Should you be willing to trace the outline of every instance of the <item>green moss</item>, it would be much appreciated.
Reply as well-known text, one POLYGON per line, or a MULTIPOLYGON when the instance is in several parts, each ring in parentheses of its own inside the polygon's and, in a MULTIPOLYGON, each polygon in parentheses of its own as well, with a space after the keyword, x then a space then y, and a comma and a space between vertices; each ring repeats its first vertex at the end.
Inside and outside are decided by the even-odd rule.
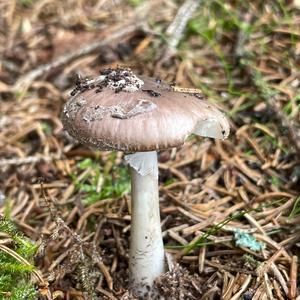
MULTIPOLYGON (((36 291, 33 284, 30 281, 30 274, 35 267, 32 265, 25 265, 19 262, 13 257, 0 249, 0 300, 30 300, 37 299, 36 291)), ((12 243, 8 245, 9 248, 30 262, 37 249, 36 245, 31 242, 21 234, 18 231, 14 224, 9 219, 0 218, 0 232, 5 233, 12 239, 12 243)))
POLYGON ((85 159, 77 164, 77 165, 80 170, 84 170, 89 169, 90 171, 79 181, 76 175, 72 174, 71 176, 76 187, 83 194, 82 201, 85 205, 90 205, 102 199, 113 198, 117 198, 122 196, 130 191, 130 177, 128 173, 127 167, 123 165, 117 166, 116 167, 114 163, 115 159, 114 155, 110 158, 112 165, 111 169, 106 166, 101 167, 99 163, 90 159, 91 158, 85 159))

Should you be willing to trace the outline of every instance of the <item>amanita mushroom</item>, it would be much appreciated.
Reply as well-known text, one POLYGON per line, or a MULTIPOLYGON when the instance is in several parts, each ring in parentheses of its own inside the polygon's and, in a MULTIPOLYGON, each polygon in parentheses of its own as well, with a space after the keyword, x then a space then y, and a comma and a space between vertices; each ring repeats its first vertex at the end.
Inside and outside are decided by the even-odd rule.
POLYGON ((129 163, 131 173, 132 199, 131 234, 129 263, 131 292, 134 296, 141 297, 152 289, 154 279, 164 272, 164 251, 160 223, 158 184, 158 174, 157 151, 183 145, 186 138, 193 133, 205 137, 220 139, 226 138, 229 133, 229 125, 224 115, 218 109, 195 94, 175 91, 173 87, 157 79, 134 75, 130 69, 119 68, 115 69, 107 69, 101 72, 99 77, 92 80, 81 80, 73 92, 73 96, 66 104, 62 115, 62 119, 65 129, 82 144, 102 150, 114 150, 126 152, 125 160, 129 163))

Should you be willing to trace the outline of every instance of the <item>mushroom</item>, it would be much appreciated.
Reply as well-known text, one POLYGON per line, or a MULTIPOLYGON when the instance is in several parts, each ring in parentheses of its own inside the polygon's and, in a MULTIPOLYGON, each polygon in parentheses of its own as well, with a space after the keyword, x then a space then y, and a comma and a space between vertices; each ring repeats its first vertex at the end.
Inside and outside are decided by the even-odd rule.
POLYGON ((125 159, 129 165, 131 176, 131 190, 132 205, 130 251, 129 258, 130 292, 137 297, 142 297, 149 292, 154 294, 153 284, 155 279, 164 272, 164 251, 160 221, 158 183, 158 174, 157 151, 183 145, 187 137, 192 133, 205 137, 220 139, 226 138, 229 133, 229 124, 224 115, 214 106, 203 99, 202 95, 175 91, 173 87, 157 79, 134 75, 130 69, 124 68, 104 69, 97 78, 90 80, 79 80, 76 84, 76 88, 72 93, 73 97, 66 103, 62 115, 63 125, 69 134, 85 145, 102 150, 114 150, 126 152, 125 159))

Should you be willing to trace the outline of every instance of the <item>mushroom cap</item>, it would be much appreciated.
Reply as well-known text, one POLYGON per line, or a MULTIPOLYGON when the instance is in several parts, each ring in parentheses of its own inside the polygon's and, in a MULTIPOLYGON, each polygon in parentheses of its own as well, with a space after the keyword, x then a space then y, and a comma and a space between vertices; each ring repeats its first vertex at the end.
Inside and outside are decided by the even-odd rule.
POLYGON ((229 124, 223 113, 219 111, 216 107, 204 100, 202 95, 175 91, 174 88, 158 79, 154 79, 143 76, 136 77, 129 69, 107 69, 96 79, 77 84, 75 92, 80 91, 66 103, 62 116, 63 125, 67 132, 81 143, 102 150, 115 150, 129 152, 151 151, 181 146, 189 135, 193 133, 201 136, 222 139, 226 138, 229 133, 229 124))

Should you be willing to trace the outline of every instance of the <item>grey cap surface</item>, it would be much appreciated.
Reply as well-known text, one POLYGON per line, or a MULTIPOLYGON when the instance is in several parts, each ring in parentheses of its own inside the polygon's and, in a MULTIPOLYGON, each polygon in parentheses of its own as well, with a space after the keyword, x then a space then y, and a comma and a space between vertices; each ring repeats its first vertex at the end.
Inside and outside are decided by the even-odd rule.
POLYGON ((229 135, 229 124, 223 113, 214 106, 203 99, 201 95, 180 92, 176 92, 171 86, 159 80, 141 76, 136 76, 128 69, 118 68, 116 69, 107 69, 101 72, 100 76, 92 80, 88 80, 78 83, 71 99, 66 103, 62 116, 63 125, 67 132, 81 143, 102 150, 116 150, 128 152, 150 151, 181 146, 189 135, 194 133, 204 137, 223 139, 229 135))

